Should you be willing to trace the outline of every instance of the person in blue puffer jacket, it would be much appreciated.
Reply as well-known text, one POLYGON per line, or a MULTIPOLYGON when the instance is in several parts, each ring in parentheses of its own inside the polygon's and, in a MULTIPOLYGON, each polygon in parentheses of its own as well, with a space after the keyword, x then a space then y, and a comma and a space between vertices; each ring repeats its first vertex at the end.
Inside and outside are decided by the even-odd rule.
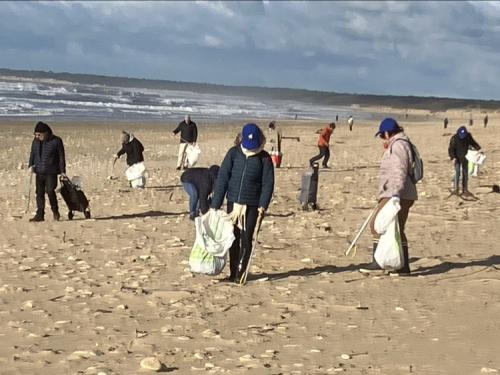
POLYGON ((58 209, 58 204, 55 190, 57 186, 57 175, 61 175, 62 178, 66 178, 66 166, 64 146, 61 138, 53 134, 51 128, 46 124, 42 122, 38 122, 35 127, 34 134, 29 161, 29 167, 30 173, 36 173, 36 195, 37 211, 35 216, 29 220, 32 222, 37 222, 44 221, 45 197, 45 193, 47 193, 53 214, 54 220, 60 220, 60 215, 58 209))
POLYGON ((274 189, 274 168, 270 155, 264 150, 265 142, 265 136, 257 124, 249 123, 244 126, 241 133, 241 144, 233 147, 228 151, 221 165, 216 182, 212 199, 211 208, 219 210, 226 196, 227 200, 227 211, 231 216, 235 224, 234 233, 236 238, 229 251, 230 259, 230 276, 225 281, 238 282, 241 274, 246 268, 251 254, 253 236, 258 217, 267 210, 271 201, 274 189))

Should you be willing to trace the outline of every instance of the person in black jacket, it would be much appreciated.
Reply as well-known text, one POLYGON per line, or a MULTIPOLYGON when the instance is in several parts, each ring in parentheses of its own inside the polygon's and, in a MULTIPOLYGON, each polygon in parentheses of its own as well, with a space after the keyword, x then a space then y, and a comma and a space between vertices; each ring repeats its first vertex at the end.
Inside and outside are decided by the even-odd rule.
POLYGON ((227 281, 238 282, 241 274, 246 269, 251 253, 253 235, 259 214, 264 215, 272 198, 274 187, 274 168, 270 155, 264 150, 265 142, 264 134, 256 124, 247 124, 242 128, 241 139, 241 144, 233 147, 228 151, 221 166, 215 186, 211 205, 212 209, 220 209, 225 197, 227 198, 227 209, 236 224, 234 228, 235 240, 229 251, 230 259, 230 275, 227 281))
POLYGON ((143 155, 144 148, 142 144, 133 134, 122 131, 122 147, 116 154, 114 162, 122 156, 120 155, 126 154, 126 162, 129 167, 137 163, 145 161, 143 155))
POLYGON ((184 121, 181 122, 173 132, 174 136, 175 135, 180 132, 180 143, 178 153, 177 170, 180 170, 182 168, 186 168, 187 164, 186 155, 186 150, 189 143, 194 145, 197 141, 198 132, 196 123, 192 121, 189 115, 186 115, 184 121))
POLYGON ((477 142, 473 138, 471 134, 467 130, 465 126, 458 127, 458 129, 456 134, 451 137, 448 150, 450 158, 455 167, 454 188, 454 193, 458 195, 459 187, 460 174, 462 174, 462 195, 466 197, 472 196, 468 189, 468 162, 466 158, 466 155, 470 147, 474 148, 476 150, 480 150, 481 148, 477 142))
POLYGON ((38 122, 35 127, 34 134, 29 161, 29 171, 36 174, 36 195, 37 211, 34 217, 29 220, 32 222, 39 222, 44 221, 45 201, 45 192, 47 194, 53 214, 54 220, 59 220, 60 218, 55 190, 57 186, 57 174, 66 179, 66 167, 64 146, 61 138, 54 135, 50 127, 46 124, 42 122, 38 122))
POLYGON ((203 215, 209 210, 209 196, 212 192, 215 184, 220 167, 217 165, 213 165, 209 168, 191 168, 185 171, 181 176, 181 181, 185 190, 189 196, 189 201, 190 219, 193 220, 198 216, 199 210, 203 215))

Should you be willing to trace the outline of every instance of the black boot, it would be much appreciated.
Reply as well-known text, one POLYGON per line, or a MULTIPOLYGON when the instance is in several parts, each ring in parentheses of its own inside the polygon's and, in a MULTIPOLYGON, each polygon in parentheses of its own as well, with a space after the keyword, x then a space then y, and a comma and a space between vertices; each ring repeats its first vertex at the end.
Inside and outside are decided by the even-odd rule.
POLYGON ((53 215, 53 217, 55 221, 59 221, 60 219, 60 214, 57 208, 56 209, 52 209, 53 215))
POLYGON ((368 265, 359 269, 360 272, 364 273, 368 273, 380 271, 384 271, 382 269, 375 260, 374 256, 375 254, 376 249, 378 245, 378 240, 377 240, 373 242, 373 250, 372 263, 371 263, 368 265))
POLYGON ((39 212, 37 212, 33 218, 29 219, 30 222, 43 222, 44 220, 44 214, 39 212))
POLYGON ((403 276, 404 275, 410 275, 411 272, 409 266, 409 257, 408 244, 405 242, 402 243, 403 257, 403 266, 400 270, 396 271, 396 273, 403 276))

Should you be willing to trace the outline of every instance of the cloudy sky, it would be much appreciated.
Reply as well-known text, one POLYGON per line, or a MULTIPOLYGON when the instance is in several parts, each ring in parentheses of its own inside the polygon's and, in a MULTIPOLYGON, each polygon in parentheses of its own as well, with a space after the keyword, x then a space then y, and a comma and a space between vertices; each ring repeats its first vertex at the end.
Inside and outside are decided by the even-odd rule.
POLYGON ((226 84, 301 88, 354 93, 437 96, 490 99, 500 99, 500 2, 317 2, 283 1, 201 2, 18 2, 0 2, 0 68, 46 70, 226 84))

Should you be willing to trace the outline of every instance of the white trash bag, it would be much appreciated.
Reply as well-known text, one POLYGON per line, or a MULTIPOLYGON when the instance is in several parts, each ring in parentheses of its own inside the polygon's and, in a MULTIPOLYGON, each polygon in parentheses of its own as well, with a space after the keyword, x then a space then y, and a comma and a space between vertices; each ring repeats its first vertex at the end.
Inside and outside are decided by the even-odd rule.
POLYGON ((470 176, 477 177, 479 172, 479 167, 484 164, 486 157, 486 156, 482 151, 472 150, 474 149, 469 149, 466 155, 466 159, 468 160, 468 172, 470 176))
POLYGON ((198 145, 199 144, 189 144, 186 148, 186 159, 188 167, 190 168, 192 167, 198 162, 201 151, 198 145))
POLYGON ((483 164, 486 158, 486 156, 483 152, 475 150, 469 149, 466 155, 466 159, 474 164, 481 165, 483 164))
POLYGON ((146 168, 144 162, 139 162, 127 168, 126 172, 125 172, 127 179, 130 183, 133 188, 144 188, 146 180, 146 168))
POLYGON ((374 256, 375 260, 382 269, 395 271, 401 269, 403 265, 402 243, 398 221, 398 213, 400 209, 400 203, 399 198, 392 197, 378 213, 375 219, 374 228, 377 233, 381 235, 374 256))
POLYGON ((189 259, 190 270, 194 273, 200 273, 210 275, 219 275, 223 270, 227 260, 227 253, 235 239, 233 231, 234 227, 228 215, 223 210, 210 210, 204 215, 195 219, 196 237, 189 259))

